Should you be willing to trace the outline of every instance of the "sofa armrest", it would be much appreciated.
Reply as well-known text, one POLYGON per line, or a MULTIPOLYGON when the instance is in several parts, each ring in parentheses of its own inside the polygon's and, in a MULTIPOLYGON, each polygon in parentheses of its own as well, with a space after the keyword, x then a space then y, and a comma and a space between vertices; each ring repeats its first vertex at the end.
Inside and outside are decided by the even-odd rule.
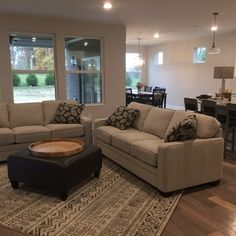
POLYGON ((92 143, 92 120, 90 118, 86 117, 80 117, 80 124, 84 127, 85 143, 87 145, 93 144, 92 143))
POLYGON ((105 126, 107 125, 107 121, 106 123, 107 118, 98 118, 100 119, 95 119, 94 122, 94 134, 93 141, 94 145, 97 145, 97 137, 96 139, 97 135, 96 130, 98 127, 105 126))
POLYGON ((158 150, 158 165, 157 169, 158 175, 158 182, 161 191, 166 192, 170 192, 177 189, 181 189, 187 187, 215 181, 219 180, 222 176, 223 156, 224 142, 222 138, 211 138, 207 139, 200 139, 190 140, 182 142, 175 142, 165 143, 161 144, 158 150))
POLYGON ((107 125, 107 121, 106 123, 107 118, 102 118, 98 119, 95 119, 94 122, 94 129, 98 128, 98 127, 107 125))

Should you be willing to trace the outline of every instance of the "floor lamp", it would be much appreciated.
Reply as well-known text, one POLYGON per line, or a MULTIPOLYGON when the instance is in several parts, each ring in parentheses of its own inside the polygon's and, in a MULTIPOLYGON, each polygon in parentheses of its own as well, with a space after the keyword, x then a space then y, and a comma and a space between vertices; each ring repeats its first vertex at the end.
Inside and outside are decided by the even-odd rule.
POLYGON ((221 87, 220 92, 221 98, 223 98, 223 93, 224 93, 226 88, 225 83, 225 79, 233 79, 234 77, 234 67, 232 66, 223 66, 221 67, 214 67, 214 79, 222 79, 221 87))

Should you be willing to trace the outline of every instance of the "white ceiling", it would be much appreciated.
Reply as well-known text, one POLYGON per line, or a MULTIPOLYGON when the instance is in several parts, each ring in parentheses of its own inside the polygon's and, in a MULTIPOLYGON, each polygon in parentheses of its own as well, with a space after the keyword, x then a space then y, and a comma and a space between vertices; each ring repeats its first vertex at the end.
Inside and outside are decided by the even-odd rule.
POLYGON ((137 44, 137 38, 141 38, 141 45, 149 45, 172 40, 177 40, 212 35, 210 28, 213 22, 212 12, 216 11, 220 13, 217 20, 219 30, 217 34, 225 33, 236 29, 236 0, 111 0, 114 6, 112 10, 106 11, 102 8, 103 0, 14 0, 0 0, 0 12, 10 12, 28 14, 54 16, 69 18, 73 18, 112 24, 121 24, 127 26, 127 44, 137 44), (159 32, 160 38, 155 40, 152 35, 156 32, 159 32))

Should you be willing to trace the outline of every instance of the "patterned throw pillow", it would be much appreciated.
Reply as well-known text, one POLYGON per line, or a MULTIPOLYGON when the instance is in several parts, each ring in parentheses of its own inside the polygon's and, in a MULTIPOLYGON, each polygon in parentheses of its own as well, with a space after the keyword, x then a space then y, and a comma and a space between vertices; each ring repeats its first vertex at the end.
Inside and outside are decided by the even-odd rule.
POLYGON ((60 103, 57 109, 53 120, 52 123, 69 123, 67 124, 79 123, 80 121, 80 116, 82 112, 85 107, 85 105, 83 104, 79 105, 73 104, 63 103, 65 102, 61 103, 60 103))
POLYGON ((175 125, 165 136, 165 142, 182 141, 190 139, 193 139, 196 135, 197 128, 197 124, 196 115, 191 115, 189 116, 188 116, 184 119, 175 125))
POLYGON ((120 129, 123 130, 124 130, 130 127, 132 123, 135 119, 139 113, 139 111, 135 109, 130 109, 123 106, 120 106, 120 107, 116 109, 114 113, 107 119, 107 124, 120 129))

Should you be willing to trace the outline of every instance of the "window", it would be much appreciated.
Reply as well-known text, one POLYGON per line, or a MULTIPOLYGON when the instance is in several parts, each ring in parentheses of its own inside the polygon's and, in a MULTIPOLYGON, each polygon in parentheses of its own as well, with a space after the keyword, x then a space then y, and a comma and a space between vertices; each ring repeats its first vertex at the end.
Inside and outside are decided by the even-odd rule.
POLYGON ((206 47, 196 47, 194 48, 193 59, 193 63, 205 63, 206 59, 206 47))
POLYGON ((141 81, 141 77, 142 69, 141 67, 136 67, 136 62, 139 55, 138 53, 126 53, 126 87, 135 88, 136 88, 136 84, 141 81))
POLYGON ((65 65, 66 69, 67 91, 67 99, 77 99, 81 103, 89 104, 93 104, 102 103, 102 76, 101 53, 101 39, 93 39, 78 37, 65 37, 65 65))
POLYGON ((157 53, 154 58, 154 64, 157 65, 162 65, 163 63, 163 51, 162 53, 161 51, 157 53))
POLYGON ((54 60, 53 39, 52 35, 21 34, 16 33, 12 33, 10 36, 10 43, 11 65, 12 69, 13 91, 14 101, 15 103, 28 102, 39 102, 45 100, 55 100, 55 81, 54 60))

